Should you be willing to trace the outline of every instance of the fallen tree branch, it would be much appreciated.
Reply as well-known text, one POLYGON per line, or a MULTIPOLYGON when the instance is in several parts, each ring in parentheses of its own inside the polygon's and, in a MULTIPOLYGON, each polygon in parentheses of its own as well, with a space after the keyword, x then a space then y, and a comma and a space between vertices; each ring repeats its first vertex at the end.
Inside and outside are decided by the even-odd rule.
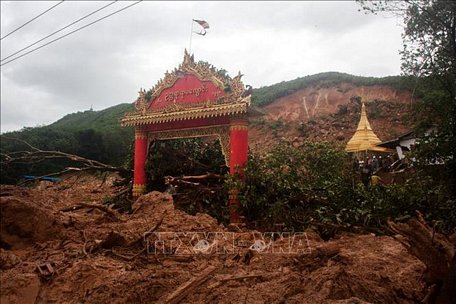
POLYGON ((159 220, 152 228, 145 232, 144 232, 142 236, 135 240, 127 244, 126 247, 130 247, 140 244, 144 241, 145 243, 146 238, 159 228, 163 221, 165 216, 167 213, 166 209, 162 214, 161 218, 159 220))
POLYGON ((266 275, 264 273, 260 273, 258 274, 254 274, 234 275, 223 275, 219 277, 215 277, 215 279, 218 281, 208 286, 207 288, 210 289, 216 288, 222 285, 222 283, 223 283, 234 280, 240 280, 254 278, 262 278, 266 275))
POLYGON ((110 252, 115 256, 123 259, 129 261, 133 261, 135 259, 144 252, 146 251, 146 248, 143 248, 136 254, 130 256, 128 255, 124 255, 116 252, 112 249, 110 252))
POLYGON ((172 185, 181 184, 193 186, 199 186, 202 184, 198 183, 191 182, 184 180, 182 180, 178 178, 170 177, 165 177, 165 184, 168 185, 172 185))
POLYGON ((85 208, 84 206, 70 206, 72 207, 68 207, 60 209, 61 212, 70 212, 85 208))
POLYGON ((188 281, 180 286, 171 294, 166 299, 165 303, 170 304, 176 304, 180 302, 184 299, 195 289, 207 280, 208 280, 210 275, 218 268, 214 266, 209 266, 198 276, 188 281))
POLYGON ((429 283, 435 283, 442 279, 446 274, 448 270, 450 262, 454 255, 455 251, 454 247, 445 236, 435 232, 432 228, 427 225, 421 213, 417 212, 417 218, 408 220, 407 223, 395 223, 392 221, 388 221, 387 223, 390 229, 395 233, 407 238, 404 240, 398 240, 403 244, 404 244, 408 251, 422 261, 427 267, 427 279, 429 283))
POLYGON ((100 210, 106 213, 110 216, 118 221, 120 221, 120 219, 116 214, 115 212, 108 208, 108 207, 96 204, 85 203, 83 202, 79 202, 74 206, 61 209, 60 211, 64 212, 68 212, 78 210, 84 208, 91 208, 100 210))
MULTIPOLYGON (((182 180, 191 180, 212 179, 219 179, 223 178, 223 176, 218 174, 212 173, 206 173, 208 174, 190 176, 186 176, 176 177, 182 180)), ((168 176, 171 177, 173 176, 168 176)))
POLYGON ((421 213, 417 212, 416 217, 407 221, 406 223, 398 223, 388 220, 387 223, 391 231, 404 237, 404 239, 397 240, 404 245, 409 253, 421 260, 426 266, 426 270, 424 276, 424 281, 430 286, 432 286, 427 295, 424 303, 451 303, 449 299, 454 295, 454 285, 456 284, 456 268, 455 247, 446 237, 428 226, 421 213), (447 287, 453 286, 451 289, 447 287), (453 291, 453 295, 449 294, 453 291))
POLYGON ((95 160, 89 159, 73 154, 57 151, 42 150, 21 139, 4 136, 2 136, 2 139, 14 140, 23 143, 32 150, 28 151, 19 151, 8 153, 1 153, 1 165, 6 166, 12 163, 23 163, 28 164, 37 163, 45 160, 54 159, 65 159, 77 162, 83 165, 80 167, 68 167, 63 170, 38 177, 36 179, 42 178, 46 176, 58 176, 70 172, 93 171, 105 171, 116 172, 125 177, 129 177, 132 175, 132 171, 121 167, 112 166, 95 160))
POLYGON ((207 174, 191 176, 181 176, 177 177, 171 176, 167 176, 164 178, 166 184, 172 184, 170 185, 181 184, 185 184, 194 186, 198 186, 202 184, 196 182, 192 182, 193 180, 197 180, 218 179, 223 179, 223 176, 218 174, 211 173, 207 173, 207 174))

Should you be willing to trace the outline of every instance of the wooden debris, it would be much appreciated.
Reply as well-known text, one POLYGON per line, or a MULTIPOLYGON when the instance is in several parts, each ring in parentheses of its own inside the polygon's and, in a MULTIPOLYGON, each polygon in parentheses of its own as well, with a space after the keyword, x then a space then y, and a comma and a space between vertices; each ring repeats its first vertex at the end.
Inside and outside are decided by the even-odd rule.
POLYGON ((122 221, 121 220, 116 214, 116 213, 109 208, 105 206, 101 205, 88 203, 81 202, 76 205, 71 207, 66 208, 59 210, 63 212, 68 212, 78 210, 84 208, 88 208, 97 209, 102 211, 109 215, 112 218, 118 221, 122 221))
POLYGON ((85 208, 84 206, 80 206, 76 205, 78 206, 76 206, 67 207, 59 210, 62 212, 70 212, 85 208))
POLYGON ((428 226, 421 213, 417 212, 416 218, 408 220, 407 223, 395 223, 389 220, 387 223, 391 231, 404 237, 405 238, 395 238, 406 247, 409 252, 423 262, 426 266, 426 271, 423 278, 431 287, 422 303, 454 303, 450 299, 455 296, 454 285, 456 282, 456 267, 455 246, 443 235, 428 226))
POLYGON ((389 227, 392 231, 405 237, 405 240, 399 240, 407 249, 412 254, 422 261, 427 266, 427 271, 425 280, 429 283, 437 283, 447 274, 450 263, 455 253, 455 249, 454 247, 445 236, 435 232, 432 228, 428 226, 423 217, 418 211, 416 219, 411 219, 406 223, 395 223, 391 221, 387 222, 389 227))
POLYGON ((36 271, 37 271, 41 279, 46 281, 51 279, 55 272, 55 271, 52 264, 55 264, 53 263, 44 263, 46 264, 39 265, 36 267, 36 271))
POLYGON ((16 141, 20 142, 26 145, 31 150, 25 151, 20 151, 12 152, 8 154, 2 153, 2 162, 1 160, 2 167, 15 163, 26 163, 31 164, 40 162, 44 160, 53 159, 53 160, 62 159, 68 159, 77 162, 83 166, 81 167, 68 167, 61 171, 40 176, 35 178, 35 180, 46 177, 63 175, 63 174, 71 172, 94 171, 113 172, 117 172, 122 176, 129 178, 132 174, 132 170, 128 170, 122 167, 115 167, 95 160, 89 159, 73 154, 66 153, 59 151, 52 151, 42 150, 21 139, 2 135, 2 140, 4 139, 16 141))
POLYGON ((178 303, 184 299, 195 289, 207 280, 208 280, 210 275, 218 268, 214 266, 210 266, 204 270, 200 275, 188 281, 177 288, 177 290, 167 297, 165 303, 170 304, 174 304, 178 303))
POLYGON ((253 278, 262 278, 264 275, 264 273, 260 273, 256 274, 252 274, 238 275, 233 275, 226 277, 218 279, 221 281, 219 282, 225 282, 233 280, 239 280, 253 278))
POLYGON ((159 228, 162 223, 167 212, 166 209, 162 214, 162 215, 158 222, 149 230, 143 233, 143 235, 137 239, 127 244, 126 247, 131 247, 135 245, 140 244, 150 235, 159 228))
POLYGON ((241 280, 255 278, 264 278, 265 274, 263 273, 258 273, 257 274, 253 274, 233 275, 223 275, 215 278, 218 280, 218 281, 208 286, 208 289, 211 289, 216 288, 222 285, 222 283, 235 280, 241 280))
POLYGON ((181 184, 193 186, 199 186, 202 184, 198 182, 192 182, 193 180, 197 180, 218 179, 223 179, 223 176, 216 174, 212 173, 208 173, 203 175, 187 176, 173 177, 175 176, 167 176, 163 179, 165 179, 165 183, 169 185, 176 185, 181 184))

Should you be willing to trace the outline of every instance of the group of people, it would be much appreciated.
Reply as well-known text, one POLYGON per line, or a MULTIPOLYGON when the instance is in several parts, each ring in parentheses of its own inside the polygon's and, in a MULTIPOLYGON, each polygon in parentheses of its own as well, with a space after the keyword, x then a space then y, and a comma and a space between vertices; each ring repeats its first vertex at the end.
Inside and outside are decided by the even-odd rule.
POLYGON ((382 180, 377 174, 379 170, 383 168, 388 169, 394 161, 394 158, 390 155, 384 158, 381 156, 376 157, 375 155, 373 156, 367 156, 363 161, 359 161, 356 155, 353 161, 353 171, 358 174, 360 174, 361 180, 365 187, 367 188, 371 185, 373 186, 383 184, 382 180))

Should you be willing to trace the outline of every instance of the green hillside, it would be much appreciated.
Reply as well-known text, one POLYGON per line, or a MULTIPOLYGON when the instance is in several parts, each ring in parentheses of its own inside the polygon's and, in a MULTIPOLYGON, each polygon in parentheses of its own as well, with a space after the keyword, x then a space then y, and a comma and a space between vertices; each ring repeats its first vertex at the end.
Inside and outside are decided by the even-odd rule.
POLYGON ((53 128, 75 130, 93 129, 99 131, 111 131, 114 129, 121 129, 119 121, 125 113, 134 109, 132 104, 124 103, 98 111, 86 111, 69 114, 48 126, 48 127, 53 128))
MULTIPOLYGON (((1 135, 0 153, 29 150, 26 145, 10 138, 16 138, 25 141, 38 148, 44 150, 65 152, 119 166, 126 164, 131 151, 134 138, 134 128, 120 127, 120 120, 127 111, 133 110, 133 105, 124 103, 98 111, 86 111, 69 114, 57 121, 47 126, 31 128, 24 128, 19 131, 9 132, 1 135)), ((2 182, 7 182, 12 170, 19 175, 29 174, 38 175, 58 171, 64 166, 73 165, 67 162, 42 162, 30 165, 20 164, 10 170, 9 174, 2 171, 2 182)))

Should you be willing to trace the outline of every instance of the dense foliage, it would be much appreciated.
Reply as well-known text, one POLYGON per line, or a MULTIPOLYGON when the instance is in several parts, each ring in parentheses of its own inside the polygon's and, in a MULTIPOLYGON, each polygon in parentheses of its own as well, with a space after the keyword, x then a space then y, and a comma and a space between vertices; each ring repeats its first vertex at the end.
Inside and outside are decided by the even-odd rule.
POLYGON ((185 139, 158 141, 151 143, 147 160, 146 167, 149 191, 156 190, 172 193, 176 207, 182 209, 191 214, 198 212, 205 212, 216 218, 221 222, 228 223, 228 192, 224 182, 224 178, 227 173, 228 169, 221 151, 221 147, 219 141, 213 138, 198 138, 194 139, 185 139), (210 173, 220 177, 168 184, 165 179, 168 176, 178 177, 187 176, 200 176, 208 173, 210 173))
POLYGON ((214 139, 208 139, 196 138, 192 139, 164 140, 152 142, 149 148, 149 152, 146 167, 149 183, 150 190, 164 191, 169 187, 165 184, 164 177, 168 176, 201 175, 209 172, 223 175, 228 171, 221 150, 219 141, 214 139))
POLYGON ((423 165, 435 160, 445 163, 448 183, 452 184, 452 188, 456 190, 456 162, 455 153, 456 140, 455 136, 456 124, 456 1, 434 0, 409 0, 407 1, 360 1, 365 10, 372 13, 378 13, 389 14, 402 19, 404 25, 402 59, 402 70, 405 75, 417 77, 414 89, 422 98, 416 108, 417 115, 425 113, 422 121, 417 130, 417 135, 422 139, 418 147, 416 155, 423 165))
POLYGON ((294 147, 284 142, 279 143, 266 155, 250 153, 243 180, 228 174, 218 140, 188 139, 154 142, 150 147, 147 168, 150 190, 166 191, 172 194, 177 207, 193 214, 197 212, 206 212, 224 223, 228 223, 227 202, 229 188, 238 188, 241 205, 240 211, 249 225, 260 230, 282 229, 300 231, 309 227, 314 227, 324 236, 330 237, 336 230, 366 231, 387 232, 385 228, 386 220, 390 218, 400 222, 413 216, 416 210, 421 211, 429 222, 439 230, 450 233, 456 230, 456 202, 447 184, 441 182, 442 166, 432 166, 427 170, 417 169, 406 176, 402 182, 365 188, 360 181, 359 175, 353 172, 350 157, 341 147, 328 142, 304 142, 300 147, 294 147), (184 176, 205 174, 210 172, 222 175, 224 179, 197 180, 198 185, 180 184, 169 185, 165 183, 165 176, 184 176))
MULTIPOLYGON (((132 104, 122 104, 102 111, 87 111, 70 114, 50 125, 41 127, 27 128, 17 131, 5 133, 1 135, 0 149, 1 153, 9 153, 17 151, 25 151, 31 148, 17 139, 24 141, 41 150, 60 151, 107 163, 118 166, 123 166, 133 142, 133 128, 122 128, 118 122, 125 112, 132 109, 132 104)), ((14 183, 20 176, 28 174, 35 175, 42 175, 60 171, 64 166, 74 165, 67 161, 57 161, 53 160, 32 165, 16 164, 7 168, 2 166, 1 183, 14 183)))
POLYGON ((197 212, 206 212, 224 223, 228 223, 227 203, 228 189, 238 188, 241 205, 240 210, 248 225, 261 230, 281 229, 300 231, 309 227, 314 227, 324 236, 331 237, 334 232, 339 230, 387 232, 385 225, 387 218, 402 221, 412 217, 417 209, 425 215, 427 221, 441 231, 449 233, 454 232, 456 227, 456 202, 447 184, 441 182, 442 166, 432 166, 427 170, 417 169, 405 176, 402 182, 365 188, 362 184, 358 174, 353 172, 350 157, 341 147, 328 142, 305 142, 297 148, 283 142, 279 143, 266 155, 249 153, 249 160, 244 172, 244 179, 230 176, 227 171, 218 141, 197 139, 158 141, 150 146, 147 168, 150 190, 166 191, 172 194, 177 207, 193 214, 197 212), (169 175, 174 177, 205 174, 209 172, 221 175, 224 179, 197 180, 198 184, 165 184, 165 177, 169 175))
POLYGON ((315 143, 307 142, 297 148, 282 143, 265 156, 251 155, 245 171, 245 183, 236 178, 228 180, 229 187, 237 187, 240 191, 240 199, 242 203, 242 210, 249 223, 256 223, 259 229, 277 229, 277 226, 290 230, 302 230, 312 225, 325 234, 332 227, 351 229, 355 227, 367 230, 371 229, 384 230, 386 219, 404 220, 414 215, 416 210, 423 212, 427 220, 446 232, 452 232, 456 227, 456 200, 451 195, 451 189, 431 178, 427 172, 416 172, 405 179, 404 183, 374 186, 366 188, 360 183, 359 176, 352 171, 348 155, 341 148, 325 142, 315 143))

